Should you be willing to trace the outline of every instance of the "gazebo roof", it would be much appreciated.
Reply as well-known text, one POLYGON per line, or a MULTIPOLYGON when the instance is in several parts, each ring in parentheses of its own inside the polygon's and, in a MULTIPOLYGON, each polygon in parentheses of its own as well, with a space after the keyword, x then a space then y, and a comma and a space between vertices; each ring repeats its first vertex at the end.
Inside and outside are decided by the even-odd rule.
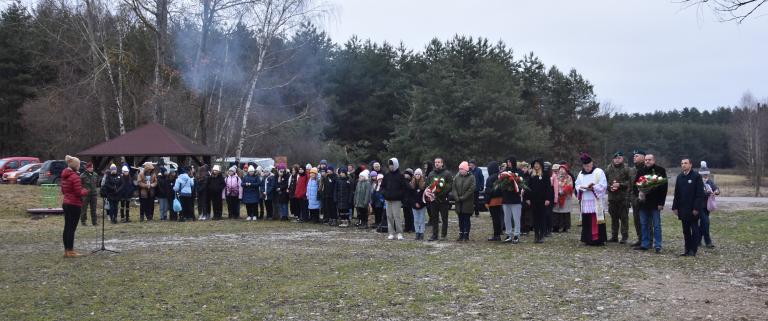
POLYGON ((154 122, 151 122, 143 126, 135 129, 120 136, 99 144, 78 153, 79 156, 209 156, 214 154, 207 146, 195 143, 190 139, 183 135, 159 124, 154 122))

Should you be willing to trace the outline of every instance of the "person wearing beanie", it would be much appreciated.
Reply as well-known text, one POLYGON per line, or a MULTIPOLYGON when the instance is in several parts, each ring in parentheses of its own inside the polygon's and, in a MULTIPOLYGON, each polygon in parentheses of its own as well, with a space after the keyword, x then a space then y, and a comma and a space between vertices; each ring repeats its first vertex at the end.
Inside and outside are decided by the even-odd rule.
POLYGON ((643 168, 646 154, 642 149, 636 149, 632 152, 633 158, 633 164, 629 169, 631 181, 631 187, 629 192, 630 204, 632 208, 634 226, 636 231, 637 241, 631 246, 636 247, 641 246, 642 233, 640 219, 640 214, 639 191, 634 180, 637 176, 637 172, 643 168))
POLYGON ((223 201, 221 196, 226 186, 225 179, 221 172, 221 167, 218 165, 214 165, 207 183, 207 197, 209 201, 210 207, 208 214, 211 215, 213 220, 221 220, 223 213, 223 201))
POLYGON ((488 209, 492 220, 493 235, 487 241, 501 241, 501 237, 503 225, 503 215, 504 215, 502 207, 502 191, 495 186, 498 179, 500 170, 499 165, 496 161, 492 161, 487 164, 488 174, 488 178, 485 182, 485 205, 488 209))
POLYGON ((442 228, 440 231, 440 235, 444 240, 447 236, 448 226, 448 215, 451 205, 448 198, 452 187, 453 175, 445 167, 444 161, 441 157, 434 158, 434 168, 429 174, 426 181, 428 187, 425 192, 425 196, 428 202, 429 223, 432 228, 432 235, 428 241, 438 241, 438 229, 440 229, 440 222, 442 222, 442 228), (433 183, 442 182, 442 188, 432 187, 433 183))
POLYGON ((621 151, 617 151, 613 156, 613 161, 606 171, 606 177, 609 185, 608 192, 608 208, 611 219, 612 235, 608 242, 620 242, 620 244, 625 244, 628 238, 628 197, 631 186, 630 170, 624 165, 624 156, 621 151), (621 240, 618 239, 619 231, 621 231, 621 240))
POLYGON ((373 170, 370 175, 373 180, 372 184, 371 205, 372 210, 374 215, 374 226, 377 232, 383 232, 387 227, 383 224, 385 217, 384 211, 385 201, 381 190, 381 186, 384 176, 383 174, 380 174, 373 170))
POLYGON ((605 220, 606 202, 608 185, 606 176, 603 170, 595 166, 591 157, 586 153, 582 153, 580 158, 582 163, 582 170, 577 177, 575 184, 580 202, 582 221, 582 226, 581 241, 588 245, 598 246, 603 245, 606 240, 605 220))
POLYGON ((140 205, 140 221, 144 223, 145 217, 148 221, 153 219, 155 194, 155 189, 157 186, 157 177, 154 170, 154 166, 149 162, 146 162, 136 178, 136 186, 138 186, 140 205))
POLYGON ((337 204, 335 200, 335 190, 337 178, 333 166, 326 166, 324 172, 321 167, 317 169, 321 175, 320 180, 320 192, 319 190, 322 206, 321 205, 322 218, 322 222, 334 226, 338 225, 338 215, 337 204))
POLYGON ((474 211, 474 202, 475 180, 470 170, 468 162, 464 161, 460 163, 458 174, 454 177, 453 182, 452 194, 454 199, 456 200, 455 206, 455 210, 458 216, 459 226, 459 236, 457 240, 459 242, 465 242, 469 241, 469 237, 471 225, 471 217, 474 211))
POLYGON ((257 208, 262 196, 262 177, 256 174, 257 171, 252 165, 248 167, 247 174, 242 179, 241 185, 242 189, 242 202, 245 204, 247 216, 247 221, 255 221, 259 219, 263 219, 263 215, 261 218, 257 213, 257 208))
POLYGON ((359 175, 357 184, 355 188, 354 199, 354 205, 356 209, 358 222, 357 226, 362 229, 369 229, 368 222, 369 210, 371 202, 372 186, 370 179, 370 172, 367 170, 362 170, 359 175))
POLYGON ((260 219, 263 219, 266 213, 266 219, 271 220, 275 218, 274 211, 276 192, 276 176, 270 171, 260 167, 257 169, 257 173, 261 173, 261 198, 259 205, 258 215, 260 219))
POLYGON ((122 173, 121 177, 122 182, 120 186, 121 188, 119 192, 120 196, 119 204, 121 221, 124 223, 128 223, 131 222, 130 217, 130 201, 133 196, 135 189, 134 181, 131 176, 130 170, 127 164, 123 164, 122 169, 122 173))
POLYGON ((309 219, 309 213, 307 195, 307 184, 308 186, 310 172, 312 169, 311 165, 307 164, 309 165, 309 169, 305 169, 300 167, 298 169, 298 176, 296 180, 296 185, 294 195, 297 201, 298 205, 299 214, 297 222, 307 222, 309 219))
POLYGON ((81 224, 86 227, 89 206, 90 208, 92 225, 97 226, 97 214, 96 212, 100 179, 99 175, 94 172, 93 163, 89 162, 86 165, 86 169, 80 176, 82 186, 89 191, 87 195, 83 197, 82 203, 81 224))
POLYGON ((172 199, 169 203, 169 195, 173 194, 172 187, 169 182, 168 171, 164 166, 159 166, 159 171, 157 175, 157 185, 156 189, 155 196, 158 201, 160 217, 161 221, 167 221, 167 214, 170 206, 172 206, 172 199))
POLYGON ((530 207, 534 223, 535 243, 542 243, 546 233, 546 221, 547 209, 554 201, 554 193, 549 174, 543 169, 543 160, 537 159, 532 162, 532 173, 527 181, 529 189, 525 191, 523 195, 526 204, 530 207))
POLYGON ((380 189, 385 200, 386 216, 388 224, 389 240, 396 238, 399 240, 403 240, 403 217, 402 206, 403 197, 407 189, 407 182, 404 176, 399 169, 399 162, 397 158, 391 158, 388 162, 389 171, 384 175, 380 189))
POLYGON ((704 243, 703 245, 710 249, 715 247, 711 238, 710 231, 710 212, 716 209, 716 197, 720 194, 720 190, 711 178, 711 172, 707 165, 706 161, 701 161, 699 173, 701 175, 704 185, 705 195, 707 199, 707 204, 701 208, 699 216, 699 223, 700 237, 698 241, 700 247, 703 238, 704 243))
POLYGON ((416 235, 415 240, 420 241, 424 240, 426 216, 426 203, 424 193, 427 187, 426 179, 421 168, 417 168, 414 172, 412 177, 409 182, 408 187, 408 192, 410 201, 410 205, 413 214, 414 228, 416 235))
POLYGON ((118 205, 120 200, 120 196, 119 192, 122 188, 121 183, 123 182, 120 175, 118 173, 116 164, 111 164, 109 170, 102 179, 101 188, 101 193, 107 203, 107 213, 112 224, 117 224, 117 219, 118 205))
POLYGON ((243 189, 241 185, 243 180, 237 173, 237 167, 234 166, 228 170, 228 175, 225 179, 225 187, 222 193, 221 198, 226 201, 227 205, 229 219, 240 219, 240 202, 243 196, 243 189))
MULTIPOLYGON (((512 189, 505 189, 501 191, 502 203, 502 208, 504 216, 504 227, 506 236, 503 242, 515 244, 519 243, 519 238, 521 234, 522 202, 522 198, 523 188, 512 189)), ((500 179, 503 175, 506 177, 516 175, 527 181, 528 178, 522 170, 518 169, 518 164, 514 156, 510 156, 505 160, 506 166, 504 172, 500 172, 500 179)))
MULTIPOLYGON (((639 191, 638 200, 640 211, 641 233, 642 231, 641 245, 634 249, 643 251, 648 250, 653 246, 657 254, 661 253, 662 247, 662 236, 661 213, 665 205, 668 189, 668 180, 665 183, 652 189, 646 193, 639 191)), ((637 171, 634 182, 637 182, 641 176, 654 175, 664 178, 668 178, 665 168, 656 165, 655 155, 646 153, 643 167, 637 171)))
POLYGON ((208 196, 208 186, 210 179, 211 174, 209 168, 211 168, 207 165, 202 165, 197 173, 195 180, 195 193, 197 202, 198 214, 200 220, 204 221, 211 218, 211 201, 208 196))
POLYGON ((340 222, 339 222, 338 226, 343 227, 348 227, 350 224, 350 214, 354 204, 353 193, 354 192, 351 180, 348 176, 348 169, 343 167, 339 169, 339 175, 335 183, 334 200, 338 213, 337 215, 340 222))
POLYGON ((570 174, 569 167, 565 164, 555 164, 552 170, 557 172, 556 182, 558 191, 557 193, 558 197, 553 208, 553 224, 555 231, 562 231, 563 233, 567 233, 571 226, 571 211, 574 188, 572 175, 570 174))
POLYGON ((313 167, 310 171, 309 177, 307 182, 306 189, 307 206, 309 213, 309 217, 304 221, 309 221, 317 223, 321 222, 320 221, 321 200, 320 187, 320 176, 318 171, 319 169, 313 167))
POLYGON ((61 191, 63 195, 63 203, 62 207, 64 211, 64 220, 63 241, 65 252, 63 257, 79 257, 81 255, 74 251, 74 240, 76 230, 81 213, 82 199, 90 192, 82 186, 80 177, 77 173, 80 167, 80 160, 75 157, 67 155, 65 158, 67 166, 61 173, 61 191))
POLYGON ((179 172, 180 173, 174 183, 174 192, 178 194, 178 198, 182 206, 182 209, 179 221, 183 222, 187 220, 195 220, 193 199, 194 187, 195 182, 189 173, 189 168, 183 167, 179 172))
POLYGON ((281 163, 277 166, 278 172, 276 177, 275 200, 277 209, 277 213, 279 216, 281 221, 287 221, 289 212, 288 211, 289 203, 290 201, 288 189, 289 179, 289 174, 286 169, 285 165, 281 163))

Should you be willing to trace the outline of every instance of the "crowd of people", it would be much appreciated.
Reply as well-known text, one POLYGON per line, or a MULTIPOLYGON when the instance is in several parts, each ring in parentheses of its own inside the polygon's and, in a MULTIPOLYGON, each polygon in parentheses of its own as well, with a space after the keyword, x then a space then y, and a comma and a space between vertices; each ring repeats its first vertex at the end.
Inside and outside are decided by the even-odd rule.
MULTIPOLYGON (((442 157, 426 162, 416 169, 402 169, 397 158, 388 159, 385 167, 377 161, 335 168, 325 161, 304 166, 280 164, 269 170, 254 165, 232 166, 223 174, 220 165, 195 167, 185 166, 170 172, 164 167, 146 163, 140 168, 111 164, 103 175, 96 174, 90 162, 82 174, 77 173, 81 161, 67 155, 68 168, 62 175, 61 189, 64 195, 65 226, 64 235, 65 256, 80 256, 73 250, 74 234, 79 219, 86 226, 89 211, 92 225, 97 224, 96 207, 98 196, 104 197, 106 214, 111 223, 130 222, 131 198, 139 195, 139 221, 153 221, 157 199, 160 221, 191 221, 222 220, 226 203, 227 219, 241 219, 241 205, 245 205, 246 221, 279 220, 376 230, 387 235, 388 240, 402 240, 407 232, 415 233, 414 240, 425 240, 426 228, 431 227, 428 242, 448 237, 449 212, 452 207, 458 216, 458 242, 470 241, 472 217, 487 209, 490 214, 493 233, 487 241, 518 244, 521 236, 533 232, 533 242, 541 243, 553 233, 567 233, 572 227, 571 212, 576 204, 580 214, 581 240, 585 245, 598 246, 610 242, 626 244, 629 237, 628 214, 631 206, 638 240, 631 246, 642 251, 653 249, 660 254, 662 247, 661 217, 668 191, 666 170, 655 164, 655 156, 636 149, 632 154, 633 164, 625 164, 623 152, 616 152, 606 169, 597 168, 588 153, 580 154, 581 171, 575 172, 567 162, 552 163, 537 159, 529 163, 510 156, 502 162, 491 161, 487 165, 487 178, 474 160, 460 162, 456 175, 446 168, 442 157), (658 184, 646 189, 639 183, 648 177, 658 184), (612 221, 610 239, 606 230, 606 213, 612 221)), ((704 162, 698 172, 693 170, 691 160, 686 158, 681 161, 681 173, 676 180, 672 210, 682 222, 685 239, 685 256, 695 256, 702 238, 707 247, 714 247, 709 232, 710 200, 719 193, 704 162)))

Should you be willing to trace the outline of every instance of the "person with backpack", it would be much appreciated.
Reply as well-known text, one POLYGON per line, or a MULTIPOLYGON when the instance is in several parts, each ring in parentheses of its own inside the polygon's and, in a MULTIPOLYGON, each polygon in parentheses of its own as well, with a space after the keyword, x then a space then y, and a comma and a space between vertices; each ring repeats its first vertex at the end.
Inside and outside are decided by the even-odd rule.
POLYGON ((228 170, 228 175, 225 179, 225 188, 222 192, 222 199, 226 200, 228 211, 228 218, 233 219, 240 219, 240 201, 243 195, 243 190, 241 186, 242 180, 237 174, 237 166, 233 166, 228 170))

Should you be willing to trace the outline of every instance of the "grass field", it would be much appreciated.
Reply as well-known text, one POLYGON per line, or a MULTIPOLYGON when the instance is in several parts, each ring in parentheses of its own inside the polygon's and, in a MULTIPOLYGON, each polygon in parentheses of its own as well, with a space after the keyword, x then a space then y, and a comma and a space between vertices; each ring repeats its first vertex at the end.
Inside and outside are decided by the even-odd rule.
MULTIPOLYGON (((22 211, 36 202, 28 199, 37 191, 32 187, 0 186, 0 248, 3 254, 0 263, 0 320, 463 320, 765 320, 768 313, 768 211, 746 211, 712 214, 712 233, 718 248, 701 250, 697 258, 677 258, 683 247, 680 223, 668 213, 664 215, 664 250, 661 255, 632 251, 628 246, 615 244, 597 248, 579 245, 577 231, 555 235, 541 244, 532 244, 532 237, 524 237, 520 245, 507 245, 486 242, 491 222, 486 213, 472 220, 472 243, 441 242, 385 241, 385 234, 299 223, 230 221, 177 223, 160 222, 107 225, 107 246, 119 250, 119 254, 98 254, 76 259, 63 259, 61 240, 63 218, 56 216, 33 220, 22 211)), ((99 228, 88 225, 77 228, 76 249, 83 251, 99 248, 99 228)), ((455 215, 450 220, 450 240, 455 239, 457 227, 455 215)))

